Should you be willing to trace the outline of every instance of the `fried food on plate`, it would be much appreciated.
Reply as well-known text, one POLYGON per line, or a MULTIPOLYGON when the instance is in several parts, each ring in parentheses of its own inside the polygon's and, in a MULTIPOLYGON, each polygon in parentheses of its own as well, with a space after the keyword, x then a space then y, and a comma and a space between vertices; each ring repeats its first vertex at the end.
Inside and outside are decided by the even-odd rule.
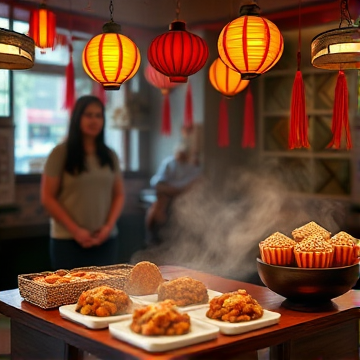
POLYGON ((133 315, 133 320, 130 326, 131 330, 136 333, 149 336, 154 335, 180 335, 188 333, 191 326, 189 314, 177 312, 174 302, 167 300, 162 302, 148 305, 139 309, 135 309, 133 315))
POLYGON ((100 286, 83 292, 80 296, 77 303, 76 307, 76 311, 84 315, 89 315, 101 317, 124 314, 130 312, 131 308, 132 302, 128 295, 124 291, 106 286, 100 286))
POLYGON ((263 316, 263 309, 257 301, 243 289, 238 290, 233 292, 225 293, 220 296, 214 298, 209 302, 210 307, 206 314, 207 317, 213 319, 233 323, 243 322, 258 319, 263 316))

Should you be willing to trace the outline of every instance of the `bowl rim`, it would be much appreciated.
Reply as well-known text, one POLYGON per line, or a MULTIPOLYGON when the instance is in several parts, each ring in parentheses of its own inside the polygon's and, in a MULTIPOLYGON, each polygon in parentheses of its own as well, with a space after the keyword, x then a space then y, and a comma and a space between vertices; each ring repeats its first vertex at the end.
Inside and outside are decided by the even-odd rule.
POLYGON ((344 269, 354 267, 357 265, 358 267, 360 263, 360 259, 355 263, 350 265, 339 267, 316 268, 308 268, 294 267, 279 265, 269 264, 261 260, 261 258, 257 257, 257 262, 264 265, 275 268, 285 268, 289 270, 306 271, 320 271, 318 270, 325 271, 333 271, 339 269, 344 269))

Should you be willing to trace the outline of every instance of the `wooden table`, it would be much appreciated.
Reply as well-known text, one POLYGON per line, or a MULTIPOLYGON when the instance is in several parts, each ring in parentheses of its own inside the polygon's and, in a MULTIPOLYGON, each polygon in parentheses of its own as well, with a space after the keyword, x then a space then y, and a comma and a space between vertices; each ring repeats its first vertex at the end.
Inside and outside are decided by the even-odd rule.
POLYGON ((230 336, 221 335, 215 340, 162 353, 149 353, 113 338, 107 329, 91 330, 61 318, 58 309, 44 310, 22 300, 17 289, 0 292, 0 312, 11 319, 11 347, 12 359, 53 359, 81 359, 83 350, 89 352, 102 359, 156 359, 160 360, 177 359, 219 359, 232 358, 236 355, 238 359, 250 358, 239 354, 251 354, 258 349, 271 348, 271 358, 280 360, 287 359, 305 360, 326 359, 340 360, 359 359, 358 346, 359 342, 360 292, 353 290, 333 300, 336 308, 330 311, 314 313, 292 311, 281 306, 284 298, 264 287, 228 279, 189 269, 173 266, 161 266, 163 277, 169 280, 181 276, 190 276, 203 282, 208 288, 222 292, 232 291, 241 288, 246 289, 267 310, 279 312, 281 316, 279 324, 240 335, 230 336))

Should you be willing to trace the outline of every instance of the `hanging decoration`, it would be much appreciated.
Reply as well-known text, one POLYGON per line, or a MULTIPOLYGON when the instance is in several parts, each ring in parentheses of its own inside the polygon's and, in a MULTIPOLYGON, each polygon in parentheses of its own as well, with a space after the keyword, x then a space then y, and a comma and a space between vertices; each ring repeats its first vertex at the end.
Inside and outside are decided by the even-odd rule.
POLYGON ((357 22, 354 24, 351 18, 348 7, 348 0, 340 0, 340 9, 341 15, 339 28, 330 30, 319 34, 312 40, 311 47, 311 62, 314 67, 333 70, 358 69, 360 68, 360 36, 359 23, 357 22), (347 22, 347 27, 341 27, 343 22, 347 22))
POLYGON ((228 66, 234 70, 241 73, 244 80, 252 79, 270 70, 279 60, 283 52, 284 44, 282 35, 276 25, 267 19, 259 16, 260 8, 255 1, 249 1, 248 4, 241 6, 240 11, 240 17, 228 23, 222 30, 218 39, 218 50, 221 60, 228 66))
POLYGON ((33 39, 25 35, 6 29, 0 28, 0 69, 18 70, 22 70, 31 68, 34 64, 35 52, 35 44, 33 39))
POLYGON ((309 148, 310 146, 308 139, 308 117, 306 113, 306 109, 305 88, 303 80, 302 73, 300 69, 301 65, 301 0, 299 0, 299 19, 298 40, 297 63, 297 69, 294 82, 293 84, 291 101, 289 135, 288 143, 289 149, 302 148, 309 148))
POLYGON ((111 0, 109 8, 111 21, 103 25, 103 33, 92 38, 86 45, 83 51, 82 58, 82 63, 85 71, 93 80, 102 84, 105 90, 118 90, 123 82, 130 80, 135 75, 139 68, 141 59, 139 50, 134 42, 124 35, 120 34, 121 26, 113 21, 113 2, 111 0))
POLYGON ((209 53, 207 44, 202 38, 186 30, 186 25, 184 21, 179 20, 180 6, 180 1, 177 0, 176 20, 171 23, 168 32, 158 36, 153 40, 148 49, 147 56, 150 63, 156 70, 169 77, 171 82, 187 83, 188 76, 195 74, 205 65, 209 53))
POLYGON ((254 113, 253 96, 250 85, 247 88, 245 99, 244 123, 243 129, 242 144, 242 148, 254 148, 256 143, 255 138, 255 120, 254 113))
POLYGON ((75 102, 75 77, 74 73, 73 54, 73 47, 71 43, 69 43, 69 62, 66 68, 66 76, 65 99, 63 107, 66 109, 71 111, 73 109, 75 102))
POLYGON ((155 87, 160 89, 162 94, 164 98, 163 100, 162 115, 161 130, 161 134, 167 136, 171 135, 171 113, 169 95, 170 90, 178 85, 177 83, 172 83, 168 77, 159 72, 153 67, 149 63, 145 69, 145 77, 148 82, 155 87))
POLYGON ((185 98, 185 104, 184 119, 184 123, 183 125, 185 130, 191 131, 193 128, 194 123, 193 114, 192 88, 190 82, 188 82, 185 98))
POLYGON ((223 95, 220 103, 218 125, 218 147, 224 147, 229 145, 229 125, 227 103, 225 98, 230 98, 245 89, 249 85, 249 80, 243 80, 241 74, 233 70, 226 65, 224 63, 220 58, 217 58, 210 67, 209 72, 209 79, 213 87, 223 95))
POLYGON ((344 72, 340 70, 339 72, 335 89, 335 94, 333 110, 332 125, 332 132, 333 136, 332 139, 327 147, 329 148, 340 149, 341 147, 342 138, 343 130, 345 131, 346 139, 346 149, 348 150, 352 148, 352 144, 350 130, 348 114, 348 90, 346 78, 344 72))
POLYGON ((39 7, 39 8, 31 11, 30 15, 29 28, 29 36, 34 39, 35 45, 40 48, 42 53, 45 53, 45 49, 55 49, 56 29, 56 17, 54 13, 47 8, 44 1, 39 7))
POLYGON ((103 86, 99 83, 94 81, 92 85, 92 95, 96 96, 97 97, 101 100, 104 105, 106 105, 107 100, 106 91, 105 91, 103 86))
POLYGON ((345 69, 360 69, 360 33, 358 24, 353 24, 349 11, 347 0, 340 0, 340 21, 339 28, 321 33, 313 39, 311 46, 311 61, 313 66, 322 69, 338 70, 338 76, 335 91, 332 122, 332 133, 333 137, 328 146, 335 149, 340 149, 342 138, 342 131, 344 128, 346 135, 346 147, 348 150, 352 148, 348 111, 348 91, 346 78, 344 72, 345 69), (347 22, 347 27, 341 28, 343 21, 347 22))

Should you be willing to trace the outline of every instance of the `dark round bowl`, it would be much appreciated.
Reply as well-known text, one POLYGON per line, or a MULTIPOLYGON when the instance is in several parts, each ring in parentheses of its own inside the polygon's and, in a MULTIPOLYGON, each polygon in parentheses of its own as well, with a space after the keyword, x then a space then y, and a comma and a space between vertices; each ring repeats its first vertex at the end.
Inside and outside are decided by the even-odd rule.
POLYGON ((349 266, 328 268, 302 268, 271 265, 264 262, 258 258, 257 263, 258 274, 263 283, 271 290, 287 299, 283 304, 283 306, 302 311, 317 311, 322 308, 326 307, 333 306, 331 299, 344 294, 356 285, 359 275, 360 268, 358 263, 349 266))

